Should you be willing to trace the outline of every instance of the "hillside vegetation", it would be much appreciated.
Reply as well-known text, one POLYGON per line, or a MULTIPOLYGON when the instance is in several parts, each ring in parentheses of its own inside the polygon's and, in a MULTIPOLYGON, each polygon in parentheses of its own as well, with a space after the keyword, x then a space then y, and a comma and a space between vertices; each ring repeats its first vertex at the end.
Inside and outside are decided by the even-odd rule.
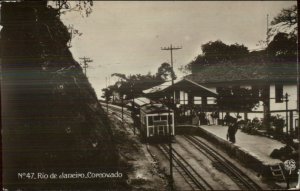
MULTIPOLYGON (((3 28, 1 32, 2 82, 2 141, 4 169, 4 187, 32 184, 41 183, 40 187, 45 184, 54 185, 52 180, 21 180, 17 175, 22 172, 59 172, 97 172, 106 170, 113 171, 118 170, 118 155, 115 148, 109 122, 97 99, 95 92, 79 65, 73 58, 67 44, 71 38, 65 25, 60 21, 56 10, 46 6, 44 2, 36 1, 19 3, 2 3, 1 14, 1 20, 3 28)), ((76 185, 81 182, 85 184, 87 180, 64 180, 57 183, 68 185, 76 185)), ((102 181, 88 180, 93 183, 108 186, 106 180, 102 181)))

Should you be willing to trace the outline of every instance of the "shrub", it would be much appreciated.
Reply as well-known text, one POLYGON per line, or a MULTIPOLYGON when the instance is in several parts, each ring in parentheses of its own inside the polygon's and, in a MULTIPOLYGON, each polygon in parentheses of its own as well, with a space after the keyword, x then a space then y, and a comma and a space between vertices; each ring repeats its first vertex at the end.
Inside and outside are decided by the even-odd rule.
POLYGON ((274 126, 275 128, 272 133, 274 137, 274 138, 278 139, 282 139, 283 137, 283 129, 285 125, 285 120, 279 115, 275 115, 277 116, 271 116, 270 120, 273 127, 274 126))

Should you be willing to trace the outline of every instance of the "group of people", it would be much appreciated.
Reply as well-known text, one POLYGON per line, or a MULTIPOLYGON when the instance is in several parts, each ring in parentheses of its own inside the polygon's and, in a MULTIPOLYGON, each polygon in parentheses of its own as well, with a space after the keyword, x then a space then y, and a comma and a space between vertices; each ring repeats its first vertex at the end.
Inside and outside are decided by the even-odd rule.
POLYGON ((200 112, 198 116, 199 116, 199 125, 217 125, 217 123, 219 116, 219 114, 216 110, 215 112, 209 113, 200 112))
MULTIPOLYGON (((201 112, 194 116, 193 124, 198 125, 217 125, 217 122, 219 118, 219 114, 218 111, 214 111, 216 112, 208 113, 201 112)), ((233 117, 227 112, 224 118, 224 125, 228 126, 227 134, 226 137, 230 142, 235 143, 236 141, 235 136, 237 132, 239 125, 238 118, 240 117, 235 118, 233 117)))

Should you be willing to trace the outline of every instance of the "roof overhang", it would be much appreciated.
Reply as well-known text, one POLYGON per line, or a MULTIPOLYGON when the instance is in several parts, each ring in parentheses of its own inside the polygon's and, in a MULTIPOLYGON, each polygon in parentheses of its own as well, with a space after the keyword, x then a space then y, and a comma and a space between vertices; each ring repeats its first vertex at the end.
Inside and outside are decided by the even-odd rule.
POLYGON ((204 86, 197 83, 191 80, 187 79, 182 79, 174 81, 173 86, 172 83, 170 81, 162 84, 143 91, 146 94, 152 96, 160 97, 168 93, 175 91, 183 91, 191 94, 192 95, 202 97, 216 97, 218 94, 216 92, 209 89, 204 86))

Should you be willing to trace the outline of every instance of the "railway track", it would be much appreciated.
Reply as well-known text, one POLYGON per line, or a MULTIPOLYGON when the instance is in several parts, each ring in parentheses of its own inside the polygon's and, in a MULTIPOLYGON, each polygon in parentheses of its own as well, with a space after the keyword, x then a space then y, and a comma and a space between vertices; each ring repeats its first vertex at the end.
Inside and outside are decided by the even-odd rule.
POLYGON ((244 173, 228 160, 211 147, 205 143, 194 136, 189 136, 185 135, 184 138, 190 143, 198 150, 202 153, 208 158, 212 161, 213 161, 216 168, 220 170, 226 174, 243 190, 262 190, 258 184, 257 184, 244 173))
MULTIPOLYGON (((191 188, 191 190, 213 190, 213 189, 197 172, 178 152, 176 150, 172 149, 172 155, 174 163, 173 165, 174 167, 177 171, 184 179, 191 188)), ((159 144, 158 147, 162 152, 165 156, 165 157, 169 159, 169 147, 164 144, 159 144)))
MULTIPOLYGON (((121 121, 122 121, 122 113, 121 115, 122 109, 119 108, 112 105, 108 105, 108 112, 114 113, 115 116, 121 121)), ((123 123, 127 124, 128 126, 132 131, 133 132, 135 132, 134 127, 131 125, 133 125, 133 121, 129 121, 128 119, 125 119, 125 116, 128 116, 126 117, 131 118, 131 112, 129 111, 123 110, 123 123)), ((104 106, 102 106, 105 111, 106 111, 106 107, 105 105, 105 109, 104 106)))
MULTIPOLYGON (((121 113, 122 113, 122 109, 113 105, 108 105, 109 110, 114 111, 121 113)), ((131 117, 131 111, 127 111, 125 107, 123 110, 123 114, 127 116, 131 117)), ((102 105, 103 109, 106 109, 106 106, 103 105, 103 107, 102 105)))

